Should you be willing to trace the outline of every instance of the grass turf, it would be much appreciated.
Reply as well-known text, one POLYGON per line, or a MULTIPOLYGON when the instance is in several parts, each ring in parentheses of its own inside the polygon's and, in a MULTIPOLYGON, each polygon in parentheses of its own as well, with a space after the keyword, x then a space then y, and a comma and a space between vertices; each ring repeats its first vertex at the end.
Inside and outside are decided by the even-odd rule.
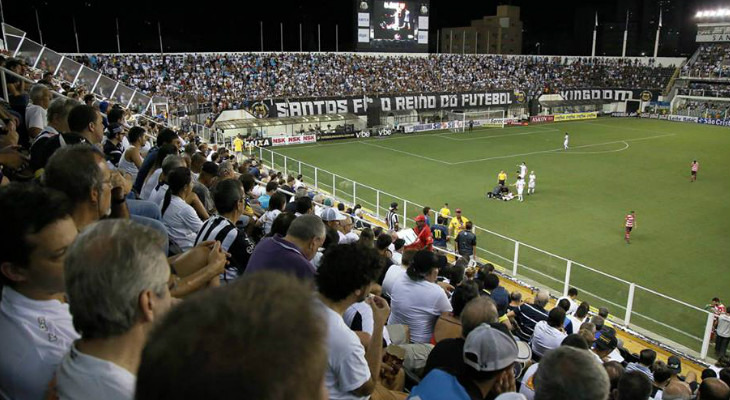
MULTIPOLYGON (((447 201, 452 211, 459 207, 476 225, 702 308, 714 295, 722 298, 727 287, 725 271, 730 254, 730 182, 726 174, 730 161, 730 128, 652 120, 607 118, 596 120, 480 130, 462 133, 442 132, 334 142, 274 149, 274 151, 403 198, 438 209, 447 201), (519 163, 524 160, 537 177, 536 194, 526 197, 524 203, 489 200, 484 195, 497 184, 497 172, 506 170, 509 184, 514 183, 519 163), (624 216, 634 209, 638 220, 629 245, 623 241, 624 216), (701 163, 698 181, 690 184, 690 163, 695 158, 701 163), (563 133, 570 132, 570 150, 562 151, 563 133)), ((686 334, 702 338, 706 316, 637 287, 633 307, 632 323, 698 351, 700 342, 686 334), (686 333, 681 333, 654 321, 660 321, 686 333)), ((581 290, 580 299, 589 301, 592 306, 606 306, 618 317, 624 316, 629 285, 573 264, 570 283, 581 290)), ((562 290, 566 266, 564 261, 522 245, 520 255, 520 274, 558 290, 562 290)), ((477 231, 478 245, 493 254, 478 254, 510 269, 514 244, 498 237, 477 231)), ((352 200, 352 185, 337 178, 336 195, 345 200, 352 200)), ((358 202, 375 203, 373 190, 357 187, 358 202)), ((332 191, 332 175, 319 171, 318 178, 321 188, 332 191)), ((311 184, 315 175, 312 167, 302 166, 306 181, 311 184)), ((407 212, 412 219, 420 210, 411 206, 407 212)), ((391 200, 383 195, 380 204, 383 209, 391 200)), ((281 166, 284 158, 275 155, 275 163, 281 166)), ((289 170, 299 169, 290 162, 289 170)))

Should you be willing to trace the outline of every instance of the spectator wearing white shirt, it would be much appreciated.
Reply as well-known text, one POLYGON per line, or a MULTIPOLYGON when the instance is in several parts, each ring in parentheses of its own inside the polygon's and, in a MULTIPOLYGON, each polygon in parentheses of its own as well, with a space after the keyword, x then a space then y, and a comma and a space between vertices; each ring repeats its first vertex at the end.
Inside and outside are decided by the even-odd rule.
POLYGON ((379 380, 382 355, 383 328, 390 310, 386 301, 378 296, 369 297, 371 287, 380 273, 382 263, 376 251, 356 244, 336 245, 325 254, 315 278, 327 325, 328 367, 325 374, 325 382, 331 399, 367 399, 373 392, 379 380), (356 334, 348 327, 343 319, 343 315, 350 306, 366 300, 373 313, 373 325, 369 343, 365 349, 356 334))
POLYGON ((567 296, 563 296, 558 299, 558 302, 563 299, 567 299, 570 303, 570 307, 568 311, 567 312, 568 315, 571 315, 575 313, 577 309, 579 304, 577 301, 578 291, 576 288, 570 287, 568 291, 567 296))
POLYGON ((286 196, 280 192, 276 192, 270 197, 268 206, 268 210, 258 219, 257 224, 263 228, 265 235, 268 235, 271 231, 272 226, 274 221, 282 212, 286 204, 286 196))
POLYGON ((32 104, 28 104, 25 111, 25 125, 31 144, 35 139, 43 130, 47 122, 47 110, 52 99, 52 95, 48 87, 42 84, 35 84, 30 89, 29 95, 32 102, 32 104))
POLYGON ((582 302, 577 308, 574 314, 569 316, 572 323, 574 333, 578 331, 583 323, 588 322, 588 314, 590 307, 587 302, 582 302))
MULTIPOLYGON (((139 193, 140 200, 148 200, 150 197, 152 192, 157 186, 159 182, 159 178, 162 172, 162 164, 165 159, 171 155, 177 156, 179 153, 178 148, 171 144, 166 144, 161 146, 160 146, 155 155, 154 165, 149 169, 150 175, 144 180, 139 193)), ((138 180, 140 179, 139 175, 141 169, 138 173, 138 180)))
POLYGON ((421 250, 416 253, 406 272, 406 277, 397 281, 394 285, 391 294, 392 313, 388 321, 389 324, 404 324, 409 326, 411 335, 411 341, 417 343, 429 343, 433 334, 433 330, 436 322, 442 313, 447 313, 453 310, 444 290, 436 282, 438 274, 438 260, 432 252, 421 250))
POLYGON ((730 314, 724 313, 719 315, 717 319, 716 338, 716 345, 715 349, 716 355, 718 359, 725 355, 727 350, 728 344, 730 341, 730 314))
POLYGON ((532 352, 537 360, 547 352, 558 347, 567 335, 563 328, 565 317, 565 310, 559 307, 554 307, 548 314, 547 320, 539 321, 535 326, 534 332, 531 341, 532 352))
POLYGON ((0 353, 0 397, 12 399, 43 399, 54 372, 71 345, 79 336, 74 328, 65 295, 63 263, 67 249, 77 236, 77 228, 71 216, 71 207, 66 196, 55 191, 34 185, 11 184, 0 189, 0 224, 3 228, 3 238, 0 242, 0 280, 3 286, 0 308, 0 339, 2 346, 0 353))
POLYGON ((389 266, 384 276, 382 284, 382 294, 389 297, 392 290, 396 282, 406 277, 406 272, 415 255, 418 252, 415 250, 408 250, 404 252, 402 259, 402 264, 393 264, 389 266))
POLYGON ((182 167, 172 170, 167 179, 169 187, 166 193, 162 207, 162 220, 168 232, 170 238, 184 251, 193 247, 196 236, 202 226, 203 222, 196 212, 195 208, 189 204, 190 200, 199 202, 198 198, 192 191, 192 184, 191 173, 189 169, 182 167))
POLYGON ((349 216, 345 215, 345 219, 340 223, 340 229, 338 229, 339 239, 339 243, 343 244, 354 243, 359 240, 359 236, 352 230, 354 226, 353 219, 349 216))
POLYGON ((59 399, 93 399, 130 400, 134 398, 137 373, 144 344, 152 325, 160 319, 172 305, 169 283, 171 275, 167 260, 162 248, 165 238, 153 230, 128 220, 115 219, 97 222, 81 233, 69 250, 65 263, 65 277, 67 293, 75 327, 82 333, 82 337, 74 343, 60 365, 56 375, 59 399))

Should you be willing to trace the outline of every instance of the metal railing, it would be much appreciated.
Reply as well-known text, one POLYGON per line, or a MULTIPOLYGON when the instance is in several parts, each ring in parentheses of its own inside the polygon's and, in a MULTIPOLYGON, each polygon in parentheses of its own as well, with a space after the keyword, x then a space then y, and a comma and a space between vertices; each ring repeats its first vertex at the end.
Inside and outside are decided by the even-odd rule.
MULTIPOLYGON (((475 225, 474 232, 477 237, 477 255, 483 262, 490 262, 502 267, 508 275, 566 295, 569 287, 576 287, 580 293, 580 299, 594 305, 609 307, 614 322, 671 346, 704 359, 708 352, 713 323, 713 315, 703 309, 637 284, 614 276, 570 259, 560 256, 498 233, 475 225)), ((334 173, 265 148, 256 148, 261 162, 287 174, 302 175, 302 179, 317 191, 326 193, 339 200, 353 205, 359 204, 377 218, 383 218, 391 203, 398 204, 404 227, 412 227, 416 225, 411 217, 421 215, 424 207, 420 204, 355 181, 334 173)), ((436 221, 438 210, 431 210, 432 221, 436 221)))
POLYGON ((4 43, 11 56, 23 60, 29 67, 53 73, 55 78, 74 87, 83 87, 98 98, 107 99, 115 103, 121 104, 124 108, 133 110, 140 114, 148 114, 155 115, 158 109, 167 111, 167 100, 156 96, 152 97, 144 94, 136 89, 129 88, 121 83, 76 62, 65 56, 29 39, 24 31, 3 23, 2 27, 4 43))

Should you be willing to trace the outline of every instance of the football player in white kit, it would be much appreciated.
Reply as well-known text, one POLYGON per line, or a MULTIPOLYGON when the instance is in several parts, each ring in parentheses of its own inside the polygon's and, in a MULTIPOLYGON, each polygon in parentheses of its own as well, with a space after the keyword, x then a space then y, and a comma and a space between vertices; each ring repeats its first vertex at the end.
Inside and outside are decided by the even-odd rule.
POLYGON ((520 169, 519 176, 522 176, 520 177, 525 178, 527 175, 527 167, 525 162, 523 160, 522 164, 518 165, 519 169, 520 169))
POLYGON ((567 132, 566 131, 564 138, 564 150, 568 150, 569 146, 569 136, 567 132))
POLYGON ((520 176, 515 184, 511 185, 516 186, 517 190, 517 195, 518 199, 520 202, 524 201, 523 194, 526 183, 525 182, 524 177, 520 176))
POLYGON ((528 195, 532 194, 535 192, 535 188, 536 176, 533 170, 530 174, 529 176, 528 189, 528 195))

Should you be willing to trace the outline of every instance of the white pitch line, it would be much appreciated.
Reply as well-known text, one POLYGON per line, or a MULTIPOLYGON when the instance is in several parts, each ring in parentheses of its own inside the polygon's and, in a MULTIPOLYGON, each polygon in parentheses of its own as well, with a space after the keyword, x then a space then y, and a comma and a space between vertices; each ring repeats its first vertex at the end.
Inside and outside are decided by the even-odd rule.
POLYGON ((456 141, 468 141, 488 139, 505 137, 509 137, 525 135, 529 135, 538 133, 553 132, 553 131, 557 132, 557 129, 548 129, 550 130, 527 131, 519 133, 507 134, 484 136, 473 138, 452 138, 443 136, 443 134, 437 135, 445 139, 456 141))
POLYGON ((580 152, 565 152, 560 154, 567 154, 565 155, 573 154, 577 155, 586 154, 603 154, 619 152, 626 150, 630 147, 628 143, 624 141, 620 143, 624 143, 624 147, 623 147, 619 149, 602 151, 580 152))
MULTIPOLYGON (((449 163, 449 165, 458 165, 477 162, 501 159, 518 157, 523 156, 539 154, 554 153, 565 150, 562 148, 555 149, 533 152, 500 156, 490 157, 481 159, 462 161, 453 163, 449 163)), ((571 147, 573 149, 585 148, 620 143, 653 139, 670 136, 674 136, 676 134, 665 134, 663 135, 658 135, 649 137, 632 139, 625 139, 616 141, 593 144, 571 147)), ((581 154, 587 154, 586 152, 581 154)))
POLYGON ((453 164, 445 161, 424 156, 417 154, 404 151, 395 149, 389 147, 373 144, 366 141, 361 141, 356 143, 360 143, 360 144, 379 148, 411 156, 416 157, 446 165, 453 165, 453 164))

